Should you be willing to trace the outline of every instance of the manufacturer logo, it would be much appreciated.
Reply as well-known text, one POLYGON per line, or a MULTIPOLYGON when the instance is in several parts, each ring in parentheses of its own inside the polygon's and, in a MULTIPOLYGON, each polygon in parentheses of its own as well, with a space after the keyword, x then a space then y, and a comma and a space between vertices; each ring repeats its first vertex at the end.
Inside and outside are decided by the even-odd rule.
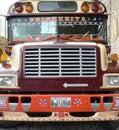
POLYGON ((73 87, 88 87, 88 84, 72 84, 64 83, 63 86, 64 88, 73 87))

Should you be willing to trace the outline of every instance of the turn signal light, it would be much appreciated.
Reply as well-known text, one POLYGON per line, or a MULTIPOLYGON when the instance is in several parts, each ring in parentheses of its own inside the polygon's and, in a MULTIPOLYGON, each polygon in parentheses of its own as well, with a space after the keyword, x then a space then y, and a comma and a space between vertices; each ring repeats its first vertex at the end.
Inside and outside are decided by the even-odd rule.
POLYGON ((8 57, 6 53, 4 53, 6 52, 1 49, 0 50, 0 62, 7 62, 8 61, 8 57))
POLYGON ((115 53, 113 54, 111 54, 110 59, 112 62, 112 64, 117 64, 118 59, 119 59, 117 54, 115 53))
POLYGON ((92 7, 92 11, 94 12, 98 12, 100 8, 99 7, 97 4, 93 4, 92 7))
POLYGON ((1 56, 1 62, 7 62, 8 61, 8 57, 6 53, 3 53, 1 56))
POLYGON ((25 8, 26 12, 31 13, 33 10, 33 6, 30 4, 25 6, 27 7, 25 8))
POLYGON ((21 5, 16 5, 15 10, 17 10, 15 11, 19 13, 23 12, 23 6, 21 5))
POLYGON ((88 12, 89 10, 89 5, 86 3, 84 3, 81 8, 83 12, 88 12))

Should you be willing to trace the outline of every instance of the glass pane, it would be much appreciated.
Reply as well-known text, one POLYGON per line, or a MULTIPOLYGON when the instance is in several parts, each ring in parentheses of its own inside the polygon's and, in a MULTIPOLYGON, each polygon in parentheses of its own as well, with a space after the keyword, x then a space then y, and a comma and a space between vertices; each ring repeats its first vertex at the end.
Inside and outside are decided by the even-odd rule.
POLYGON ((43 18, 35 17, 29 17, 27 18, 17 18, 11 19, 11 25, 12 33, 12 37, 13 41, 33 41, 42 40, 48 38, 49 38, 49 41, 51 37, 51 40, 53 36, 56 36, 56 18, 54 17, 41 17, 43 18))
POLYGON ((61 17, 58 19, 59 25, 58 27, 60 39, 61 38, 66 40, 67 39, 71 39, 71 38, 75 40, 75 39, 80 40, 106 40, 106 18, 105 18, 98 16, 83 16, 79 17, 61 17))
POLYGON ((59 12, 68 11, 66 12, 71 11, 75 11, 77 8, 77 3, 73 1, 51 1, 47 2, 49 1, 45 1, 43 2, 39 2, 38 6, 38 10, 42 12, 46 12, 49 11, 54 12, 55 11, 59 12))

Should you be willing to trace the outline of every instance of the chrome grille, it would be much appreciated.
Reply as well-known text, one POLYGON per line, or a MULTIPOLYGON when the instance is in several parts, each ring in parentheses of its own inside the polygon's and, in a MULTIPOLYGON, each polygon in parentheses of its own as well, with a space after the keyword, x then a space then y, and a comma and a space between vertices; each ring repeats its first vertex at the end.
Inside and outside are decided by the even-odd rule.
POLYGON ((96 48, 34 48, 32 49, 25 49, 24 58, 24 71, 25 77, 65 77, 95 77, 96 75, 96 48))

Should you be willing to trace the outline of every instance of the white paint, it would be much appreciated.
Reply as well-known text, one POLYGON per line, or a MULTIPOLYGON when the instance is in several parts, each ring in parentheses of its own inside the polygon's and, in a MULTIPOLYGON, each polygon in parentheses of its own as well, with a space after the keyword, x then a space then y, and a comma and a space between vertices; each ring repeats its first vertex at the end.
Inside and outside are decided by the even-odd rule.
POLYGON ((2 0, 4 1, 0 0, 0 14, 5 15, 7 14, 8 9, 12 3, 16 2, 18 0, 2 0))

